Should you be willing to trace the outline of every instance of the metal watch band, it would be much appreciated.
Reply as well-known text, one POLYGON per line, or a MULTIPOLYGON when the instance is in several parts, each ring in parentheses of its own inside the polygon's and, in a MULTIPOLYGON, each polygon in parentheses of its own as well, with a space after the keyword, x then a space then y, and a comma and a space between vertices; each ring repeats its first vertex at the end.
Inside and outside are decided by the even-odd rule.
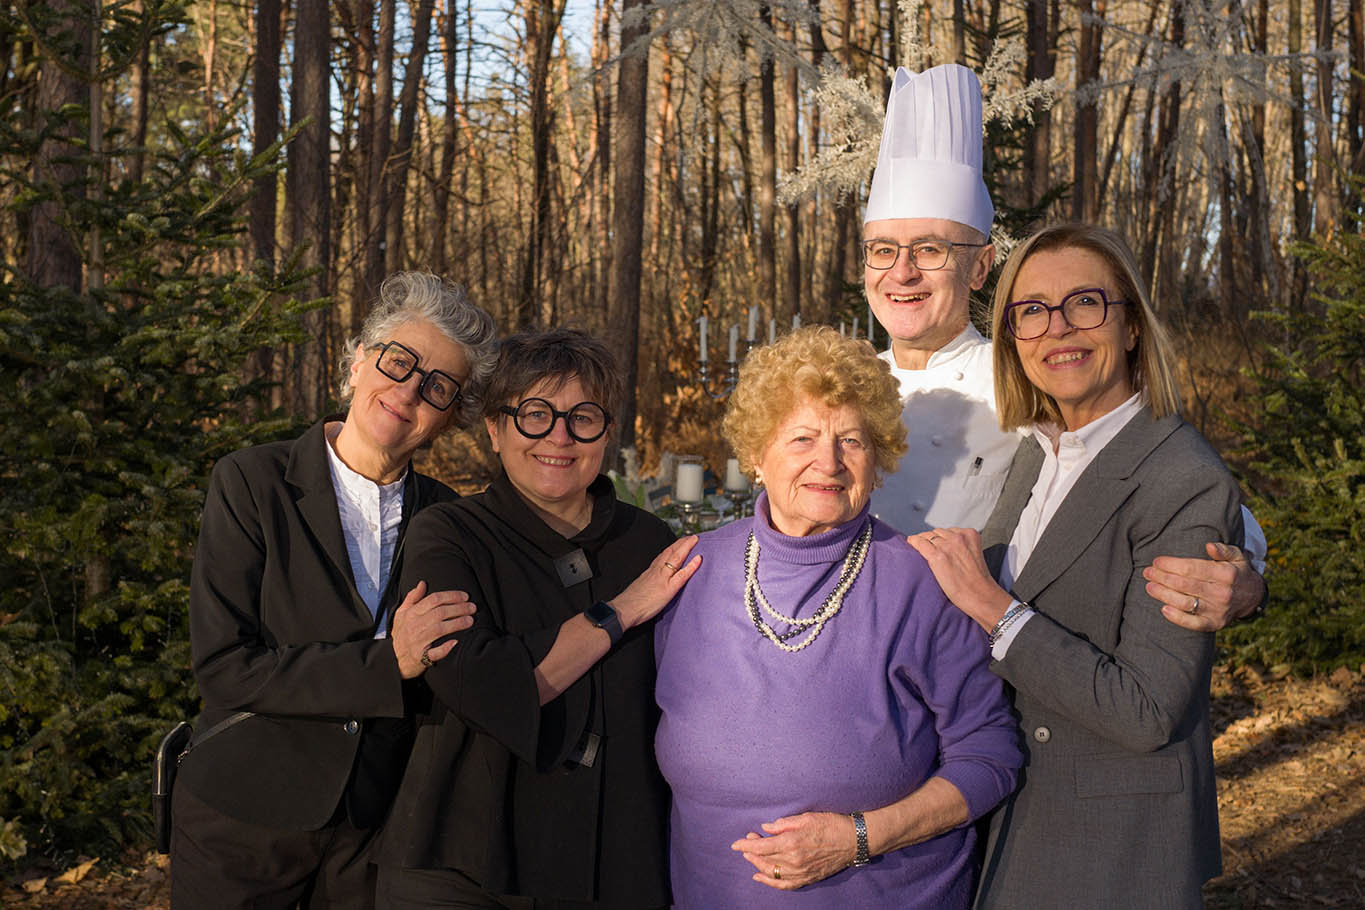
POLYGON ((855 859, 852 866, 859 867, 867 865, 871 862, 866 825, 862 811, 849 814, 855 825, 856 839, 857 843, 855 859))

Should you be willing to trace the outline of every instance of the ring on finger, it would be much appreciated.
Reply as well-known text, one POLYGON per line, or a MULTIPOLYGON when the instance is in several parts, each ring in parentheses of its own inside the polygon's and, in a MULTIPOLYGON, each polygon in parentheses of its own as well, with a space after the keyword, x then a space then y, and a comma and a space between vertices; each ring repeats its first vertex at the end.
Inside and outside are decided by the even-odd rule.
POLYGON ((664 561, 663 565, 667 566, 670 569, 675 572, 678 571, 678 567, 668 561, 664 561))
POLYGON ((1196 596, 1194 599, 1193 603, 1188 612, 1192 615, 1198 613, 1200 603, 1200 599, 1196 596))
POLYGON ((782 879, 780 868, 774 865, 772 872, 772 878, 776 880, 780 880, 782 879))
POLYGON ((429 656, 430 645, 423 648, 420 660, 421 665, 425 668, 429 668, 434 665, 429 656))

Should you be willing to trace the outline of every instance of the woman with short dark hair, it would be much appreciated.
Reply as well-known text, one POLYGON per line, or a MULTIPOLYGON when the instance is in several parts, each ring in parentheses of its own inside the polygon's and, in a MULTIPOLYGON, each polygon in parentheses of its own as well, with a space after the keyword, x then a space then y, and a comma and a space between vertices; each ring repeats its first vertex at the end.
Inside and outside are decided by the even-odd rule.
POLYGON ((479 411, 479 386, 492 370, 494 326, 490 315, 469 302, 461 288, 431 275, 401 272, 387 278, 359 339, 348 342, 342 368, 346 416, 322 419, 298 439, 247 448, 222 458, 213 469, 193 568, 189 615, 193 670, 205 707, 178 774, 173 803, 172 903, 175 908, 371 907, 374 881, 367 868, 375 834, 386 815, 411 746, 416 679, 454 646, 436 641, 468 627, 473 606, 460 592, 397 583, 413 514, 456 495, 444 485, 411 469, 412 453, 451 426, 470 420, 479 411))
POLYGON ((650 750, 657 714, 653 701, 652 619, 691 575, 699 561, 686 561, 695 537, 677 541, 662 520, 617 500, 611 480, 599 474, 621 392, 620 369, 607 346, 578 331, 558 330, 514 336, 504 341, 487 395, 483 419, 504 471, 483 493, 427 510, 413 526, 402 583, 468 591, 480 610, 454 652, 425 675, 434 697, 424 716, 382 849, 377 896, 381 907, 561 908, 592 907, 644 910, 669 905, 666 853, 667 792, 650 750))

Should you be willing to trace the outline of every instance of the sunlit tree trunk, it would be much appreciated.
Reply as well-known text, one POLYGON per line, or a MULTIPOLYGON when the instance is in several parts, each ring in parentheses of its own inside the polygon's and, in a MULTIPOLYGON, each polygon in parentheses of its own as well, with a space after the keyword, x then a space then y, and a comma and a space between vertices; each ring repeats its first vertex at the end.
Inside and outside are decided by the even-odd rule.
MULTIPOLYGON (((1077 101, 1073 150, 1072 218, 1079 221, 1096 221, 1098 213, 1097 180, 1096 170, 1098 155, 1098 99, 1092 97, 1077 101)), ((1076 6, 1080 15, 1078 48, 1076 58, 1076 84, 1078 92, 1099 83, 1102 31, 1098 19, 1105 15, 1107 0, 1077 0, 1076 6)))
MULTIPOLYGON (((758 193, 759 223, 758 282, 758 303, 765 309, 776 305, 776 180, 777 162, 776 139, 775 66, 770 50, 764 48, 759 50, 761 55, 759 75, 760 115, 760 174, 758 193)), ((773 27, 771 8, 766 3, 760 9, 760 17, 764 28, 770 32, 773 27)))
POLYGON ((1318 55, 1317 64, 1316 118, 1314 132, 1314 155, 1315 163, 1313 183, 1315 233, 1325 236, 1335 229, 1338 221, 1338 194, 1336 190, 1336 160, 1334 142, 1337 120, 1332 89, 1335 61, 1333 57, 1334 31, 1331 0, 1314 0, 1316 34, 1315 49, 1318 55))
POLYGON ((427 53, 434 0, 420 0, 411 11, 413 32, 412 47, 405 69, 404 82, 399 102, 399 121, 388 170, 388 210, 386 214, 386 271, 391 273, 405 268, 404 243, 405 207, 407 186, 425 59, 427 53))
MULTIPOLYGON (((327 4, 298 3, 295 23, 293 73, 290 96, 291 126, 298 126, 308 120, 289 147, 286 186, 289 240, 295 249, 304 249, 303 265, 317 271, 309 278, 304 293, 311 298, 327 297, 330 287, 330 195, 329 26, 327 4)), ((317 416, 326 398, 327 360, 325 310, 317 309, 302 316, 305 338, 296 348, 290 387, 291 409, 298 415, 317 416)))
POLYGON ((620 444, 622 448, 635 446, 636 390, 638 375, 640 304, 643 240, 645 143, 647 111, 648 45, 639 40, 648 34, 647 0, 623 0, 621 32, 622 59, 619 67, 615 117, 616 135, 613 222, 613 273, 610 305, 611 321, 624 373, 626 394, 619 418, 620 444))

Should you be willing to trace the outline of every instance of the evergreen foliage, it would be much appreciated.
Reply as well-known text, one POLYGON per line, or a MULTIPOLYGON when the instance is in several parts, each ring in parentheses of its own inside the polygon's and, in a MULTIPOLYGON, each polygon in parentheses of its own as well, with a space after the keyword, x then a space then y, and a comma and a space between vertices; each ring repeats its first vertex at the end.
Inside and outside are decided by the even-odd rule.
MULTIPOLYGON (((214 458, 247 444, 295 432, 297 425, 278 416, 258 416, 262 383, 242 380, 249 353, 297 336, 297 315, 306 306, 286 301, 302 277, 291 262, 277 272, 261 263, 253 272, 223 274, 214 262, 216 252, 245 242, 242 212, 252 178, 275 171, 278 148, 253 160, 233 151, 233 134, 223 127, 192 136, 168 122, 166 146, 150 156, 144 181, 103 187, 35 185, 27 173, 7 174, 24 185, 11 204, 22 217, 41 198, 59 201, 64 225, 88 256, 87 233, 97 224, 103 235, 104 287, 91 291, 36 287, 11 266, 0 278, 0 524, 0 805, 0 853, 13 860, 27 851, 92 853, 149 833, 151 756, 166 729, 197 711, 186 625, 189 569, 208 473, 214 458)), ((30 157, 39 137, 8 114, 0 123, 0 156, 12 162, 30 157)), ((85 111, 73 108, 49 115, 84 123, 85 111)))
MULTIPOLYGON (((1261 410, 1248 427, 1250 466, 1265 481, 1251 505, 1270 541, 1268 611, 1254 622, 1231 627, 1222 638, 1236 660, 1288 665, 1299 674, 1327 671, 1340 666, 1359 668, 1365 658, 1365 400, 1365 233, 1341 231, 1297 249, 1316 281, 1315 307, 1305 313, 1259 314, 1278 329, 1285 341, 1270 348, 1268 365, 1259 378, 1261 410)), ((1352 191, 1359 197, 1365 187, 1358 179, 1352 191)))

